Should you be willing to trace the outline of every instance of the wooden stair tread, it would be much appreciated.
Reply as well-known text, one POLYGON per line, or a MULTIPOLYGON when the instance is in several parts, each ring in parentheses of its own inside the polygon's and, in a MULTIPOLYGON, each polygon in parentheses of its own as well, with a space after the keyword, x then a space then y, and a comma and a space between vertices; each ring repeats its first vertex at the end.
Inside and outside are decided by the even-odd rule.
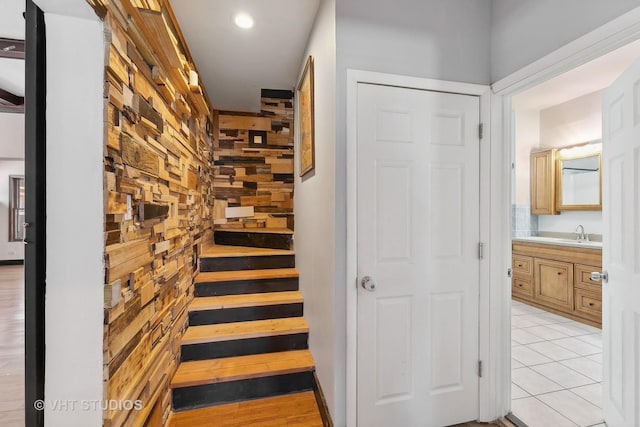
POLYGON ((258 425, 266 427, 283 427, 287 426, 308 427, 323 427, 322 420, 313 391, 303 392, 246 401, 174 413, 172 414, 168 427, 189 427, 210 426, 215 419, 215 426, 226 427, 243 427, 251 425, 258 425))
POLYGON ((290 255, 294 255, 296 253, 291 250, 273 249, 238 246, 233 246, 209 244, 210 245, 204 245, 200 256, 205 258, 220 257, 233 257, 256 256, 290 255))
POLYGON ((273 279, 286 278, 293 278, 298 277, 298 271, 294 268, 284 268, 282 269, 247 270, 215 271, 217 272, 201 272, 196 275, 194 282, 197 283, 202 283, 221 282, 247 280, 273 279))
POLYGON ((291 317, 289 318, 281 318, 240 322, 214 324, 208 325, 192 326, 188 327, 182 339, 181 344, 186 345, 254 338, 272 336, 302 333, 307 333, 309 329, 307 324, 303 317, 291 317))
POLYGON ((196 361, 182 362, 179 366, 171 382, 171 388, 186 387, 264 377, 309 371, 314 370, 314 363, 313 358, 309 350, 296 350, 273 353, 265 353, 252 355, 196 361))
POLYGON ((229 295, 208 297, 198 297, 194 298, 189 307, 189 312, 194 312, 208 310, 226 309, 273 305, 303 303, 303 295, 298 291, 285 291, 281 292, 274 292, 254 294, 229 295))
POLYGON ((221 228, 217 228, 214 232, 230 232, 249 233, 272 234, 282 234, 291 235, 295 233, 292 230, 284 228, 227 228, 229 229, 221 228))

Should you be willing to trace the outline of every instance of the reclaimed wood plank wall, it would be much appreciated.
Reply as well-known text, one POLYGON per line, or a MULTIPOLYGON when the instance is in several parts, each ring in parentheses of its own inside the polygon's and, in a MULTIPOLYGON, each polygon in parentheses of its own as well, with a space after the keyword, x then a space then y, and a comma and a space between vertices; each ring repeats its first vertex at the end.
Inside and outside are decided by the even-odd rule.
POLYGON ((188 304, 193 297, 193 277, 197 269, 197 256, 201 243, 212 240, 213 192, 213 125, 215 118, 201 86, 190 86, 187 76, 194 68, 181 44, 181 36, 166 23, 174 19, 167 1, 88 0, 104 21, 106 38, 104 179, 105 221, 104 351, 104 399, 116 402, 141 401, 142 407, 137 409, 126 403, 104 410, 104 426, 164 424, 170 409, 169 383, 179 362, 179 342, 186 326, 188 304))
POLYGON ((293 151, 294 147, 293 130, 294 111, 292 91, 262 89, 261 113, 257 115, 246 113, 220 112, 218 121, 219 135, 214 155, 215 165, 214 192, 215 196, 214 219, 216 229, 241 228, 252 228, 293 229, 293 151))

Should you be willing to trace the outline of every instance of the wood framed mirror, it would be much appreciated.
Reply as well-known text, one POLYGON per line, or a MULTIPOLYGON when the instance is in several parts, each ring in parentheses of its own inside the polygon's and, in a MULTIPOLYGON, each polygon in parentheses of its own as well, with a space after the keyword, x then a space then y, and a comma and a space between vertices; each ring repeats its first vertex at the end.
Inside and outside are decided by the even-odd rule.
POLYGON ((559 149, 556 154, 556 210, 563 211, 573 210, 594 211, 602 210, 602 176, 601 171, 602 167, 601 160, 602 145, 600 141, 593 142, 571 146, 559 149))

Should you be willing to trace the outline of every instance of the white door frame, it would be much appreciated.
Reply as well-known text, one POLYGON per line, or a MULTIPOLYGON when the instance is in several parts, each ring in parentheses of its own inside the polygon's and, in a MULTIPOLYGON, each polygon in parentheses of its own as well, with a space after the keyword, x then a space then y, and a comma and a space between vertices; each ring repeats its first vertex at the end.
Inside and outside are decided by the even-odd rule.
MULTIPOLYGON (((502 206, 495 211, 506 216, 500 217, 508 227, 502 227, 502 235, 491 235, 494 246, 504 262, 501 268, 505 271, 511 266, 511 205, 512 177, 511 164, 513 160, 515 143, 513 120, 511 105, 512 97, 518 93, 537 85, 634 41, 640 39, 640 7, 626 13, 502 79, 492 85, 493 96, 492 101, 492 137, 491 146, 501 153, 492 153, 492 159, 502 159, 504 163, 491 163, 499 166, 492 173, 491 190, 503 191, 502 206), (493 173, 500 174, 493 180, 493 173)), ((502 369, 488 370, 489 382, 504 392, 492 396, 487 403, 486 414, 493 414, 494 419, 504 415, 509 411, 511 403, 510 388, 511 379, 510 364, 510 342, 511 328, 510 305, 511 279, 504 275, 502 280, 495 282, 496 292, 492 289, 490 303, 502 317, 497 317, 499 328, 492 328, 490 336, 491 344, 500 344, 495 349, 502 352, 503 356, 492 354, 491 363, 508 355, 502 369)))
MULTIPOLYGON (((480 121, 485 124, 485 130, 480 149, 480 238, 484 243, 489 241, 489 177, 490 137, 489 126, 491 98, 489 86, 428 79, 365 71, 349 69, 347 73, 347 141, 347 181, 347 270, 346 280, 347 326, 347 360, 346 371, 347 427, 357 427, 357 286, 357 172, 356 168, 357 160, 357 88, 359 83, 366 83, 477 96, 480 98, 480 121)), ((487 250, 485 258, 480 264, 479 357, 483 360, 489 360, 489 285, 490 281, 488 265, 491 251, 487 250)), ((479 418, 482 413, 481 407, 486 406, 490 391, 489 376, 480 377, 479 388, 480 407, 479 418)))

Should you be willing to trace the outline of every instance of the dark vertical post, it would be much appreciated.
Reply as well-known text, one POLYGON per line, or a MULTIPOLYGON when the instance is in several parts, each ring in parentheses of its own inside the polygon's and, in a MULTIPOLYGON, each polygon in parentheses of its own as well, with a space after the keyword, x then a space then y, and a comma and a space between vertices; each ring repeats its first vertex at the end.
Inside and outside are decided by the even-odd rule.
POLYGON ((45 289, 46 267, 46 114, 46 53, 44 13, 30 0, 26 0, 25 111, 25 218, 26 225, 25 245, 25 406, 26 426, 40 427, 44 425, 44 411, 35 409, 34 402, 44 399, 45 359, 45 289))

